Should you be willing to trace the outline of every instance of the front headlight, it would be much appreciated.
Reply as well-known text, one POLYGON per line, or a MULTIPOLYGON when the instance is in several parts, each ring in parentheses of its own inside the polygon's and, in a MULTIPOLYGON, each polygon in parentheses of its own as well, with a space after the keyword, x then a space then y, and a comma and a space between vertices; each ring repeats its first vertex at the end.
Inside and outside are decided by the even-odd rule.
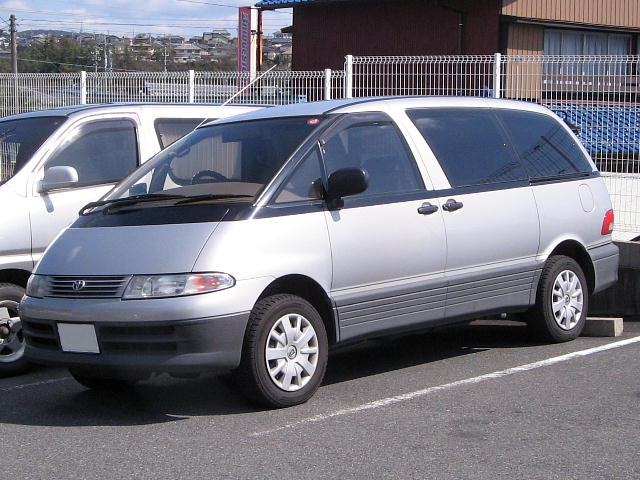
POLYGON ((123 299, 163 298, 198 294, 211 292, 229 288, 235 286, 235 280, 232 276, 222 273, 202 273, 197 274, 155 275, 144 275, 134 276, 129 283, 123 295, 123 299))
POLYGON ((47 277, 42 275, 31 275, 28 281, 25 293, 27 296, 37 298, 43 298, 46 292, 47 282, 47 277))

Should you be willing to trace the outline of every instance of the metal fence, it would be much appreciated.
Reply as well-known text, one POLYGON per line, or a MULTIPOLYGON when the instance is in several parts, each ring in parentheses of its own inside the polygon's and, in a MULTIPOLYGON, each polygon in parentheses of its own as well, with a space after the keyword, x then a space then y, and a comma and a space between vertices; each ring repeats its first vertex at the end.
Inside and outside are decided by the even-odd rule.
POLYGON ((640 234, 640 109, 638 101, 640 94, 640 56, 513 56, 496 54, 491 56, 360 57, 347 56, 345 64, 345 97, 389 95, 446 95, 491 97, 530 101, 545 105, 571 124, 600 169, 609 189, 616 216, 616 237, 621 238, 633 238, 640 234))
MULTIPOLYGON (((256 78, 245 72, 197 72, 192 70, 183 72, 85 72, 58 74, 0 74, 0 117, 35 110, 71 105, 116 102, 183 102, 222 103, 256 78)), ((344 71, 271 71, 262 76, 241 94, 234 98, 231 103, 256 104, 284 104, 314 101, 331 98, 340 98, 344 91, 344 71)))
MULTIPOLYGON (((638 101, 640 86, 640 56, 513 56, 496 54, 483 56, 365 57, 346 56, 344 71, 270 71, 234 99, 233 103, 287 104, 334 98, 397 95, 446 95, 491 97, 533 101, 549 107, 571 124, 603 173, 616 211, 616 231, 630 239, 640 234, 640 108, 638 101)), ((132 101, 221 103, 253 80, 246 72, 188 72, 126 72, 47 74, 0 74, 0 116, 40 109, 76 104, 132 101)))

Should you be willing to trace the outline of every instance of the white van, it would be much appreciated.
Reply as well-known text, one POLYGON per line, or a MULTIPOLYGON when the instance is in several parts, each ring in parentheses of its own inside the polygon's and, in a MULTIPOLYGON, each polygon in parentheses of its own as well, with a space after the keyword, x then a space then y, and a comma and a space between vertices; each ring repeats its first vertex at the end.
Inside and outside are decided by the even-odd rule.
POLYGON ((547 109, 529 103, 467 98, 391 98, 343 100, 275 107, 219 121, 192 132, 134 172, 101 201, 86 205, 79 219, 52 244, 32 276, 20 307, 29 359, 47 364, 67 366, 80 383, 91 388, 107 388, 157 372, 187 375, 209 370, 234 370, 239 385, 254 401, 278 408, 306 401, 320 385, 327 365, 328 346, 354 339, 408 331, 502 313, 522 313, 534 331, 551 342, 574 340, 584 326, 591 294, 612 285, 617 280, 618 248, 612 243, 613 213, 605 184, 591 159, 566 124, 547 109))
POLYGON ((2 223, 0 234, 0 376, 18 373, 26 364, 23 358, 24 344, 17 315, 17 308, 31 271, 48 245, 61 230, 77 218, 78 210, 88 202, 98 199, 146 160, 204 122, 254 110, 260 107, 180 104, 105 104, 74 106, 14 115, 0 119, 0 216, 2 223))

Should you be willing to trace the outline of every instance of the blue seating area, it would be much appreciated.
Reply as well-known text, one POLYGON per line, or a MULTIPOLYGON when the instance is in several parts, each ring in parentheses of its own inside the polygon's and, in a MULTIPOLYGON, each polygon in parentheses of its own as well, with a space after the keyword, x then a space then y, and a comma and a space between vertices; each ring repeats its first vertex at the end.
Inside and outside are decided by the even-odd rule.
POLYGON ((640 106, 591 105, 577 104, 547 104, 546 106, 555 112, 562 118, 575 126, 578 130, 578 135, 590 154, 594 156, 610 154, 640 154, 640 106))

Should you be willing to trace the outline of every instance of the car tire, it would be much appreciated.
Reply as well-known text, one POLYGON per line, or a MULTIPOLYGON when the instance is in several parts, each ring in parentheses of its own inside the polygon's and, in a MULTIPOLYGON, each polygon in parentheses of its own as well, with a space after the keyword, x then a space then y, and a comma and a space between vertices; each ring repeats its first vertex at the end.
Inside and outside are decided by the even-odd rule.
POLYGON ((250 316, 244 340, 241 363, 236 372, 235 379, 238 386, 252 403, 272 408, 282 408, 304 403, 313 395, 320 385, 325 374, 328 356, 328 344, 326 330, 321 317, 315 308, 306 300, 290 294, 281 294, 268 297, 257 302, 250 316))
POLYGON ((589 302, 589 296, 588 285, 583 270, 575 260, 566 256, 558 255, 549 258, 545 265, 539 282, 535 307, 527 314, 527 322, 532 332, 538 339, 555 343, 571 341, 580 335, 585 325, 589 302))
POLYGON ((87 388, 92 390, 104 392, 115 391, 120 391, 132 388, 135 384, 135 381, 115 378, 110 378, 94 374, 89 371, 82 369, 78 369, 71 367, 69 371, 71 375, 78 383, 87 388))
MULTIPOLYGON (((8 338, 0 343, 0 377, 14 376, 26 372, 31 365, 26 359, 24 355, 25 343, 22 327, 20 322, 14 322, 11 327, 11 330, 8 338)), ((6 283, 0 283, 0 308, 7 308, 11 317, 19 317, 18 306, 25 292, 24 288, 14 284, 6 283)))

